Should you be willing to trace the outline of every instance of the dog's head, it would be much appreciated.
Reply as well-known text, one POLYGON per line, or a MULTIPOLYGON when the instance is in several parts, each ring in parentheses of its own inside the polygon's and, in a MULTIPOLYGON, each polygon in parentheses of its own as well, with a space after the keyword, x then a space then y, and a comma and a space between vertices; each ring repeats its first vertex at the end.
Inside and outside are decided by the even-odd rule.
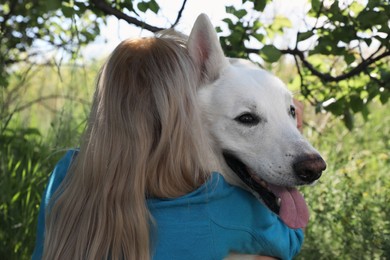
POLYGON ((287 89, 281 80, 248 61, 239 59, 228 59, 224 56, 215 31, 206 15, 201 15, 195 24, 189 39, 188 46, 190 54, 199 69, 202 85, 199 90, 199 98, 209 130, 215 142, 215 148, 224 166, 222 173, 229 182, 238 185, 242 185, 256 192, 271 209, 278 213, 279 209, 277 202, 281 189, 291 189, 295 186, 314 183, 320 176, 327 165, 319 154, 302 136, 296 126, 296 113, 291 93, 287 89))
POLYGON ((247 63, 246 61, 234 60, 223 72, 220 78, 211 85, 199 90, 200 100, 207 116, 212 135, 216 138, 218 144, 230 168, 237 168, 236 164, 229 161, 234 160, 247 166, 251 173, 267 182, 283 186, 294 186, 312 183, 320 177, 325 165, 319 154, 302 136, 296 126, 296 113, 294 104, 290 93, 279 79, 267 72, 247 63))

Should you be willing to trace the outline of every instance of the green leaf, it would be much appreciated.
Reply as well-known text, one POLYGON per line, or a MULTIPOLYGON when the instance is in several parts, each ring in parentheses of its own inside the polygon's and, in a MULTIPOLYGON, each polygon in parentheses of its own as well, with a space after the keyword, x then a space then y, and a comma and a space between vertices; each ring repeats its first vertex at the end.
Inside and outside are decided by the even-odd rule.
POLYGON ((281 16, 277 15, 279 16, 276 16, 274 20, 274 24, 277 23, 280 27, 284 27, 291 28, 292 26, 291 22, 287 17, 281 16))
POLYGON ((243 18, 247 13, 248 12, 244 9, 238 9, 238 10, 233 6, 226 6, 225 9, 226 13, 227 13, 231 14, 235 16, 239 19, 243 18))
POLYGON ((234 29, 234 25, 232 20, 229 18, 223 18, 225 19, 221 20, 227 24, 229 29, 232 30, 234 29))
POLYGON ((311 3, 312 8, 311 9, 316 12, 318 11, 321 5, 322 4, 320 0, 312 0, 311 3))
POLYGON ((277 15, 274 20, 271 26, 272 29, 276 31, 282 31, 283 28, 291 28, 292 26, 291 21, 287 18, 283 16, 277 15))
POLYGON ((225 9, 226 13, 234 14, 233 13, 237 10, 233 7, 235 6, 226 6, 225 9))
POLYGON ((155 13, 156 14, 157 14, 160 8, 157 2, 153 0, 149 2, 149 9, 155 13))
POLYGON ((313 31, 305 31, 307 32, 299 33, 297 39, 298 42, 303 41, 309 38, 314 35, 313 31))
POLYGON ((266 61, 271 63, 275 62, 279 60, 282 54, 280 50, 278 50, 275 46, 271 45, 266 45, 261 49, 260 53, 261 57, 266 61))
POLYGON ((361 113, 365 121, 367 121, 369 117, 370 111, 368 107, 369 106, 363 106, 362 111, 361 109, 361 113))
POLYGON ((54 0, 50 1, 45 1, 45 2, 42 6, 43 10, 49 11, 56 10, 60 8, 61 8, 62 2, 62 1, 57 0, 54 0))
POLYGON ((380 102, 383 104, 386 104, 388 101, 390 97, 390 95, 389 91, 384 92, 380 93, 379 100, 380 98, 380 102))
POLYGON ((254 21, 252 28, 253 31, 255 32, 262 27, 263 27, 263 25, 260 21, 256 20, 257 21, 254 21))
POLYGON ((343 102, 345 102, 344 99, 339 99, 341 100, 338 100, 329 104, 325 107, 324 108, 328 111, 337 116, 341 116, 343 113, 343 102))
POLYGON ((354 125, 354 117, 350 110, 348 108, 344 110, 344 114, 343 121, 346 127, 351 131, 353 129, 354 125))
POLYGON ((355 17, 363 10, 365 6, 361 5, 359 2, 355 1, 353 1, 349 7, 350 11, 351 11, 353 16, 355 17))
POLYGON ((364 103, 362 99, 358 95, 354 94, 350 96, 350 101, 349 103, 351 108, 354 113, 356 113, 362 110, 364 105, 364 103))
POLYGON ((148 3, 144 2, 140 2, 137 6, 138 8, 141 12, 145 12, 147 11, 149 6, 148 3))
POLYGON ((242 10, 238 10, 235 12, 234 13, 235 16, 240 19, 244 17, 247 13, 248 12, 244 9, 240 9, 242 10))
POLYGON ((65 17, 72 17, 74 13, 74 9, 72 7, 64 6, 62 8, 62 13, 63 13, 65 17))
POLYGON ((77 2, 79 1, 75 2, 75 4, 79 10, 78 13, 82 14, 83 13, 90 7, 88 6, 87 5, 87 4, 83 2, 77 2))
POLYGON ((348 53, 344 55, 344 58, 345 62, 349 65, 355 61, 356 60, 355 56, 351 53, 348 53))
POLYGON ((260 42, 262 42, 264 39, 264 35, 263 34, 255 33, 256 34, 251 35, 255 38, 260 42))
POLYGON ((128 9, 130 11, 134 11, 133 2, 131 1, 125 1, 123 2, 119 2, 118 4, 121 9, 128 9))
POLYGON ((11 200, 11 205, 15 203, 19 198, 21 194, 20 190, 18 193, 17 191, 16 195, 15 193, 11 200))
POLYGON ((254 9, 261 12, 264 11, 265 7, 266 7, 267 1, 265 0, 254 0, 254 9))

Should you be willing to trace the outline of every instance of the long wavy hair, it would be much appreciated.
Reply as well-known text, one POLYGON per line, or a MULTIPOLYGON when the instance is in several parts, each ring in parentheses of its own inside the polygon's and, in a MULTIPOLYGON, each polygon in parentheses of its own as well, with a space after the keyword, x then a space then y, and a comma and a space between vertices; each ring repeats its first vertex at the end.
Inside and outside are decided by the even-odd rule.
POLYGON ((164 198, 173 198, 189 193, 201 185, 208 177, 212 169, 211 152, 207 134, 202 127, 197 101, 196 89, 198 84, 197 71, 187 51, 185 39, 171 33, 154 37, 123 41, 113 52, 99 74, 96 90, 88 124, 78 155, 58 190, 52 198, 47 215, 43 258, 48 260, 57 259, 150 259, 152 250, 151 231, 154 226, 152 217, 147 206, 147 198, 153 197, 164 198))

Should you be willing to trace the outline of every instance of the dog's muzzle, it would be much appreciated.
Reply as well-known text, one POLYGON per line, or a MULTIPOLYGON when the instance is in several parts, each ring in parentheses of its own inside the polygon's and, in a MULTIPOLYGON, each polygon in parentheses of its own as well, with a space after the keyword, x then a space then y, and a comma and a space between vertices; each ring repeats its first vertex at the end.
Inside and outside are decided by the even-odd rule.
POLYGON ((317 180, 321 177, 322 173, 326 168, 326 164, 322 157, 320 155, 316 154, 310 154, 306 155, 303 155, 299 157, 294 161, 293 165, 293 169, 297 177, 305 183, 309 184, 312 183, 317 180))
MULTIPOLYGON (((309 221, 310 214, 307 204, 303 196, 295 187, 281 186, 270 183, 267 183, 258 176, 251 168, 247 166, 236 156, 230 151, 224 151, 222 153, 227 164, 234 172, 248 187, 250 189, 259 196, 267 207, 278 215, 287 226, 294 229, 306 227, 309 221)), ((297 158, 293 164, 293 170, 302 184, 308 184, 313 182, 319 178, 326 167, 324 160, 317 154, 312 154, 297 158)))
POLYGON ((227 164, 238 177, 253 191, 257 193, 269 209, 278 214, 280 209, 278 203, 278 199, 273 193, 253 179, 250 174, 246 165, 241 161, 237 157, 231 153, 227 151, 223 151, 223 155, 225 160, 227 164))

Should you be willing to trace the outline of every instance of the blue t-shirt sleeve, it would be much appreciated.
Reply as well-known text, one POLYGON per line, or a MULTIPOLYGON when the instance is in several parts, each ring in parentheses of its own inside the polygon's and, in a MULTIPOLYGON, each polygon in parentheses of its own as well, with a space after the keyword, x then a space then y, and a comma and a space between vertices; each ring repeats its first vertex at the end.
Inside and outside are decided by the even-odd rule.
POLYGON ((256 240, 263 249, 262 253, 271 256, 277 257, 281 259, 293 259, 299 252, 303 243, 304 238, 304 234, 302 229, 292 229, 287 226, 283 223, 281 219, 276 216, 272 212, 268 212, 270 218, 273 214, 273 217, 264 221, 269 221, 270 226, 255 231, 256 240))
POLYGON ((78 152, 75 150, 69 150, 60 160, 56 165, 50 177, 46 188, 43 194, 41 201, 40 208, 38 216, 38 220, 36 240, 34 251, 32 256, 32 260, 38 260, 42 258, 44 240, 45 218, 45 212, 48 204, 52 196, 57 189, 60 185, 64 178, 68 170, 70 165, 73 158, 78 152))
POLYGON ((230 186, 226 183, 226 189, 230 194, 224 200, 223 198, 210 203, 210 212, 212 219, 212 224, 213 242, 216 248, 216 252, 225 252, 226 255, 232 252, 244 254, 266 255, 283 259, 291 259, 299 253, 303 242, 304 235, 302 229, 291 229, 285 225, 277 215, 272 212, 255 198, 252 194, 239 188, 230 186))

